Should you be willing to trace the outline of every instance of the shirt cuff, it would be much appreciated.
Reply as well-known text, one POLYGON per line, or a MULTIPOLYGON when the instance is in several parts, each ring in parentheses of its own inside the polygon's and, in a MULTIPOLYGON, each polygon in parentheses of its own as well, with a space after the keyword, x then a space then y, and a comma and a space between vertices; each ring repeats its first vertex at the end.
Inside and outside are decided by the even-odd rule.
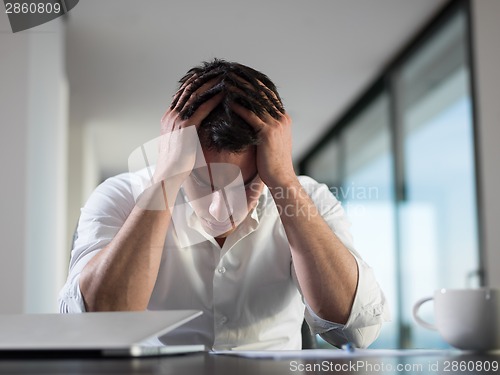
POLYGON ((306 320, 314 334, 322 334, 335 329, 350 330, 354 330, 371 326, 380 325, 384 322, 390 320, 390 314, 385 297, 376 280, 372 269, 362 260, 355 256, 358 267, 358 284, 353 304, 349 318, 345 324, 336 323, 321 318, 306 304, 306 320))

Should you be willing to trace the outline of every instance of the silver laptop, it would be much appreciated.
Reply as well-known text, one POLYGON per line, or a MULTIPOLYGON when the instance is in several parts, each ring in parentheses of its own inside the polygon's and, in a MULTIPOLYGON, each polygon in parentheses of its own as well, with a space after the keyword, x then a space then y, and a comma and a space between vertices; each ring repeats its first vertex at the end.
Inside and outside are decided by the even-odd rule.
POLYGON ((157 337, 163 335, 200 315, 202 311, 188 310, 172 310, 168 311, 118 312, 104 312, 73 314, 44 314, 0 315, 0 356, 22 356, 26 355, 55 356, 128 356, 135 357, 174 354, 202 351, 206 348, 202 345, 179 345, 167 346, 147 344, 157 337))

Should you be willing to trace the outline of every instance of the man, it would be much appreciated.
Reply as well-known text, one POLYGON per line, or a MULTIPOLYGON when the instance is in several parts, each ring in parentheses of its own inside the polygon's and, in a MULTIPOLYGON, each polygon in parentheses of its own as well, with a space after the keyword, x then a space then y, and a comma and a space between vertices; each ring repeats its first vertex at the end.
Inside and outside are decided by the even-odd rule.
POLYGON ((154 169, 148 168, 150 183, 136 195, 130 174, 123 174, 107 180, 96 189, 82 210, 67 282, 60 295, 61 312, 120 310, 198 309, 204 311, 202 316, 159 340, 167 344, 188 344, 201 343, 212 349, 299 349, 301 345, 300 329, 304 316, 312 330, 337 347, 349 341, 359 347, 366 347, 375 340, 388 313, 384 297, 371 271, 354 249, 343 209, 325 185, 303 176, 297 178, 292 165, 291 119, 285 111, 275 85, 264 74, 240 64, 216 60, 191 69, 180 81, 180 87, 162 120, 158 159, 154 169))

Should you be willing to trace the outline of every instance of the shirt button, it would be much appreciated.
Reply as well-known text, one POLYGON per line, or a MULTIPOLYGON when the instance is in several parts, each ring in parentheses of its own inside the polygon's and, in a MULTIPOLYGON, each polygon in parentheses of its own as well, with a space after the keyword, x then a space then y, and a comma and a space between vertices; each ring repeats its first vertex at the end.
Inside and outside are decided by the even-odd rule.
POLYGON ((218 270, 218 271, 220 274, 224 274, 226 272, 226 268, 224 267, 220 267, 218 270))

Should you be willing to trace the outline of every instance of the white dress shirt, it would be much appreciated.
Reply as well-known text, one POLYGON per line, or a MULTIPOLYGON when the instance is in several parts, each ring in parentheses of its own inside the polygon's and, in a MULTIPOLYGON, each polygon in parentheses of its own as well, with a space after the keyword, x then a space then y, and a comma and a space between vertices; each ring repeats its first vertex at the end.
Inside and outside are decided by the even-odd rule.
MULTIPOLYGON (((185 309, 203 310, 201 316, 159 339, 163 344, 203 344, 213 350, 234 349, 301 349, 301 325, 305 317, 313 333, 318 333, 327 341, 338 346, 349 341, 358 347, 367 347, 377 338, 382 324, 389 316, 387 304, 370 267, 365 263, 354 249, 348 221, 340 204, 326 186, 301 175, 299 181, 315 203, 324 219, 337 236, 356 258, 359 271, 357 290, 349 319, 345 325, 321 319, 309 308, 301 295, 294 269, 289 244, 275 204, 269 190, 265 187, 257 206, 226 240, 221 248, 213 237, 206 234, 189 204, 177 205, 184 208, 181 212, 174 211, 173 215, 181 215, 184 219, 174 216, 174 223, 168 229, 158 276, 148 306, 148 310, 185 309)), ((82 210, 77 233, 78 237, 72 250, 68 279, 59 296, 60 311, 66 313, 85 312, 85 307, 79 285, 79 275, 89 260, 110 242, 124 223, 135 204, 129 174, 125 173, 106 180, 95 190, 82 210)), ((183 194, 179 194, 179 199, 185 199, 183 194)))

